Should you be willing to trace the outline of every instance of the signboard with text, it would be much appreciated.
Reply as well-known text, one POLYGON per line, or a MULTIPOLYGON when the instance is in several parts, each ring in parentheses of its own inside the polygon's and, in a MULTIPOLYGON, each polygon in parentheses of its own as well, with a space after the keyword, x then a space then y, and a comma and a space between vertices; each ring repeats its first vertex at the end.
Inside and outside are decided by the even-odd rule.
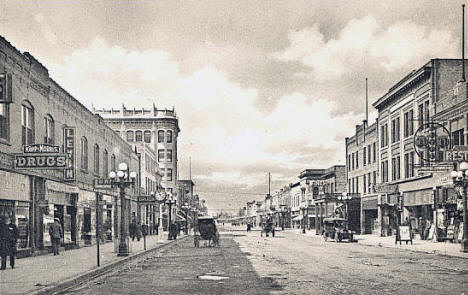
POLYGON ((411 242, 412 245, 412 239, 410 230, 410 226, 399 226, 398 229, 397 241, 399 241, 401 245, 402 240, 403 241, 407 242, 405 243, 411 242))
POLYGON ((67 169, 67 158, 68 158, 66 154, 16 154, 15 157, 14 168, 17 169, 67 169))
POLYGON ((94 188, 97 189, 112 189, 112 183, 111 179, 94 179, 94 188))
POLYGON ((140 195, 142 196, 138 196, 138 203, 143 204, 141 203, 150 204, 156 204, 157 201, 155 196, 151 195, 140 195))
POLYGON ((76 171, 75 167, 76 161, 76 155, 75 148, 76 144, 75 137, 75 127, 66 127, 63 129, 64 141, 64 151, 68 156, 67 165, 64 171, 64 181, 75 181, 76 177, 76 171))
POLYGON ((46 144, 32 144, 34 145, 29 145, 23 146, 23 153, 59 153, 60 151, 59 146, 57 146, 46 144))

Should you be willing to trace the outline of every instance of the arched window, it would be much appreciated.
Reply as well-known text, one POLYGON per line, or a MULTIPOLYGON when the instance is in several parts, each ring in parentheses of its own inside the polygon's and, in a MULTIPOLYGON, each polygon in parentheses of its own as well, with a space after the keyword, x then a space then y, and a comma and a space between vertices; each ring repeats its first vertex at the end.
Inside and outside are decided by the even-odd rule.
POLYGON ((94 172, 95 174, 99 174, 99 146, 100 145, 96 144, 94 146, 94 172))
POLYGON ((143 138, 141 137, 143 137, 142 132, 143 131, 139 130, 135 132, 135 141, 138 142, 142 142, 143 138))
POLYGON ((34 109, 32 105, 27 101, 22 102, 22 145, 27 145, 34 144, 35 139, 34 120, 34 109))
POLYGON ((167 143, 172 143, 172 132, 171 130, 167 130, 167 143))
POLYGON ((151 143, 151 131, 147 130, 145 131, 144 132, 144 142, 147 143, 151 143))
POLYGON ((114 154, 112 154, 111 159, 111 171, 116 171, 116 158, 114 154))
POLYGON ((128 130, 126 134, 127 138, 127 142, 134 142, 134 132, 130 130, 129 131, 128 130))
POLYGON ((81 140, 81 169, 85 170, 86 172, 88 169, 88 143, 86 137, 82 137, 81 140))
POLYGON ((159 130, 158 133, 158 143, 160 143, 164 142, 164 130, 159 130))
POLYGON ((103 152, 103 177, 106 178, 108 177, 109 168, 108 165, 108 153, 106 149, 103 152))
POLYGON ((50 114, 47 114, 44 119, 45 127, 44 143, 49 144, 54 144, 55 131, 54 120, 50 114))

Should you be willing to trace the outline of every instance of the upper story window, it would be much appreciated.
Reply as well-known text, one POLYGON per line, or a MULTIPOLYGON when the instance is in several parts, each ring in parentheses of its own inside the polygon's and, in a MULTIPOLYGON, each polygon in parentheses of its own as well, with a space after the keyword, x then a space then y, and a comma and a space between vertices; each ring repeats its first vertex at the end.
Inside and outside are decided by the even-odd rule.
POLYGON ((142 142, 143 140, 143 132, 139 130, 140 131, 136 131, 135 134, 135 141, 138 142, 142 142))
POLYGON ((398 142, 400 139, 400 118, 398 117, 392 120, 392 139, 392 143, 398 142))
POLYGON ((348 155, 348 171, 352 170, 351 169, 351 155, 348 155))
POLYGON ((369 144, 367 149, 368 153, 368 161, 367 161, 369 165, 371 162, 371 144, 369 144))
POLYGON ((172 169, 171 168, 167 168, 166 171, 167 182, 168 181, 172 181, 173 177, 172 169))
POLYGON ((134 131, 129 130, 126 132, 127 142, 134 142, 134 131))
POLYGON ((376 144, 374 141, 373 146, 373 161, 375 164, 376 160, 376 144))
POLYGON ((116 171, 116 158, 114 154, 112 154, 111 159, 111 169, 112 171, 116 171))
POLYGON ((144 132, 144 142, 147 143, 151 143, 151 131, 147 130, 145 131, 144 132))
POLYGON ((454 146, 457 145, 463 145, 465 144, 464 137, 464 130, 463 128, 456 131, 452 132, 452 141, 454 146))
POLYGON ((7 103, 0 103, 0 139, 9 140, 9 104, 7 103))
POLYGON ((356 169, 359 168, 359 151, 356 151, 356 169))
POLYGON ((81 169, 85 170, 86 172, 88 169, 88 142, 86 138, 87 137, 82 137, 81 140, 81 169))
POLYGON ((367 161, 366 152, 366 147, 364 147, 363 150, 363 166, 366 166, 366 159, 367 161))
POLYGON ((411 110, 409 111, 404 113, 404 137, 409 137, 407 136, 413 135, 414 131, 413 116, 413 110, 411 110))
POLYGON ((108 153, 106 149, 103 152, 103 175, 105 178, 108 177, 109 168, 108 165, 108 153))
POLYGON ((164 149, 158 149, 158 162, 162 162, 164 159, 164 149))
POLYGON ((54 121, 51 115, 46 115, 44 119, 45 125, 45 130, 44 143, 49 144, 54 144, 54 134, 55 130, 54 121))
POLYGON ((418 118, 419 122, 418 126, 421 127, 424 123, 428 123, 430 118, 429 113, 429 100, 425 101, 425 102, 418 105, 418 118))
POLYGON ((34 144, 35 139, 34 138, 34 110, 32 106, 29 102, 25 101, 22 105, 22 145, 27 145, 34 144))
POLYGON ((94 147, 94 172, 95 174, 99 174, 99 156, 99 151, 100 149, 98 144, 95 144, 94 147))
POLYGON ((381 146, 384 147, 388 145, 388 124, 385 124, 381 126, 381 146))
POLYGON ((164 141, 164 132, 163 130, 159 130, 158 133, 158 143, 163 143, 164 141))
POLYGON ((166 158, 167 162, 172 162, 172 151, 173 150, 169 149, 168 148, 166 158))
POLYGON ((355 155, 356 154, 352 153, 352 167, 353 171, 355 167, 355 155))
POLYGON ((167 143, 172 143, 172 131, 170 130, 169 129, 166 133, 167 141, 166 139, 167 143))

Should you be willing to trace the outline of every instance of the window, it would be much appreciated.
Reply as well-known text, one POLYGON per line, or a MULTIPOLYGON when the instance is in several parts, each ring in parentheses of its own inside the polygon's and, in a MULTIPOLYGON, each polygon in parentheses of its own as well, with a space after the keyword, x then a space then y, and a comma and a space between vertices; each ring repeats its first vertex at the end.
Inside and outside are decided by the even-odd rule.
POLYGON ((386 160, 381 162, 381 179, 382 183, 388 182, 388 160, 386 160))
POLYGON ((384 124, 386 125, 381 126, 381 146, 383 147, 387 146, 388 142, 388 124, 384 124))
POLYGON ((374 141, 373 146, 373 161, 375 164, 376 160, 376 144, 374 141))
POLYGON ((116 170, 116 158, 114 154, 111 156, 111 170, 115 172, 116 170))
POLYGON ((147 130, 145 131, 144 132, 144 142, 147 143, 151 143, 151 131, 147 130))
POLYGON ((398 116, 397 118, 393 119, 392 122, 391 130, 392 134, 392 143, 398 142, 400 139, 400 120, 398 116))
POLYGON ((424 119, 427 124, 429 121, 430 116, 429 115, 429 101, 425 101, 424 104, 424 119))
POLYGON ((464 145, 464 129, 462 129, 452 132, 452 141, 454 146, 457 145, 464 145))
POLYGON ((88 143, 86 137, 82 137, 81 140, 81 169, 85 170, 86 172, 88 169, 88 143))
POLYGON ((173 131, 169 130, 167 132, 167 143, 172 143, 172 132, 173 131))
POLYGON ((363 166, 366 166, 366 159, 367 161, 366 152, 366 147, 364 147, 363 150, 363 166))
POLYGON ((158 152, 158 162, 162 162, 164 159, 164 149, 159 149, 158 152))
POLYGON ((136 131, 135 134, 135 141, 138 142, 142 142, 143 140, 143 132, 141 131, 136 131))
POLYGON ((355 167, 355 155, 356 154, 352 153, 352 167, 353 171, 355 167))
POLYGON ((404 137, 407 137, 413 134, 414 133, 413 114, 413 110, 410 110, 404 114, 404 137))
POLYGON ((130 130, 126 132, 127 142, 134 142, 134 132, 130 130))
POLYGON ((358 151, 356 151, 356 169, 359 168, 359 160, 358 151))
POLYGON ((348 171, 352 170, 351 169, 351 155, 348 155, 348 171))
POLYGON ((392 159, 392 180, 396 180, 400 179, 400 157, 398 156, 393 158, 392 159))
POLYGON ((356 180, 356 193, 359 193, 359 178, 357 175, 356 180))
POLYGON ((172 181, 172 170, 171 168, 167 168, 166 171, 167 181, 172 181))
POLYGON ((54 122, 53 118, 49 115, 46 115, 44 119, 45 123, 45 130, 44 143, 49 144, 54 144, 54 122))
POLYGON ((409 152, 411 153, 406 153, 404 157, 405 165, 405 178, 409 178, 414 176, 414 152, 409 152))
POLYGON ((34 138, 34 110, 32 106, 29 102, 24 102, 22 105, 22 145, 27 145, 34 144, 35 139, 34 138))
POLYGON ((108 163, 108 153, 106 149, 103 152, 103 177, 106 178, 108 177, 109 170, 108 163))
POLYGON ((95 174, 99 174, 99 148, 98 144, 95 144, 94 147, 94 172, 95 174))
POLYGON ((164 142, 164 132, 163 130, 159 130, 158 133, 158 143, 160 143, 164 142))
POLYGON ((5 103, 0 103, 0 138, 2 139, 9 140, 9 104, 5 103))
POLYGON ((172 162, 172 150, 170 149, 167 150, 166 158, 167 162, 172 162))
POLYGON ((364 173, 363 178, 363 189, 364 193, 367 193, 367 189, 366 184, 367 184, 366 180, 366 176, 364 173))
POLYGON ((423 117, 424 109, 424 105, 422 104, 421 103, 418 107, 418 119, 419 123, 418 124, 418 128, 422 126, 424 122, 423 123, 424 119, 423 117))
POLYGON ((351 193, 352 192, 351 189, 351 181, 352 180, 348 179, 348 192, 351 193))
POLYGON ((369 143, 368 148, 368 161, 367 161, 370 165, 371 161, 371 146, 369 143))
POLYGON ((371 193, 371 174, 369 171, 368 176, 368 183, 367 188, 368 186, 368 192, 371 193))
POLYGON ((377 172, 375 171, 373 171, 373 184, 376 184, 377 178, 377 172))

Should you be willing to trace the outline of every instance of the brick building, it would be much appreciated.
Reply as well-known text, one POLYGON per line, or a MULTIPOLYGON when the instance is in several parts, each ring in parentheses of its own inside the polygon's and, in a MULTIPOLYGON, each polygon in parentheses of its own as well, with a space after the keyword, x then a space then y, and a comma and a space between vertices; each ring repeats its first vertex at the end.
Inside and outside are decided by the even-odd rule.
MULTIPOLYGON (((96 194, 100 193, 104 203, 99 205, 103 213, 98 223, 103 226, 107 226, 115 238, 118 231, 118 216, 120 203, 117 190, 94 190, 93 181, 98 178, 104 178, 122 162, 127 163, 130 171, 138 171, 138 158, 130 145, 108 127, 100 116, 91 112, 59 85, 49 76, 48 69, 27 52, 22 53, 0 36, 0 72, 5 80, 6 91, 0 103, 0 215, 12 217, 18 223, 21 235, 18 248, 32 250, 50 245, 50 238, 47 231, 47 224, 58 218, 64 229, 63 243, 68 244, 79 245, 90 240, 95 231, 96 194), (33 169, 15 168, 15 154, 23 154, 23 145, 46 144, 50 146, 57 146, 60 153, 68 152, 67 169, 33 169)), ((128 188, 127 193, 128 201, 135 201, 136 189, 128 188)), ((37 167, 45 166, 45 162, 36 161, 37 167)))
POLYGON ((377 122, 369 126, 365 120, 361 125, 356 125, 356 131, 354 135, 345 139, 346 146, 347 180, 347 192, 350 194, 358 194, 361 199, 361 218, 360 231, 365 234, 380 231, 378 213, 378 197, 375 191, 375 185, 378 181, 379 160, 377 122))

